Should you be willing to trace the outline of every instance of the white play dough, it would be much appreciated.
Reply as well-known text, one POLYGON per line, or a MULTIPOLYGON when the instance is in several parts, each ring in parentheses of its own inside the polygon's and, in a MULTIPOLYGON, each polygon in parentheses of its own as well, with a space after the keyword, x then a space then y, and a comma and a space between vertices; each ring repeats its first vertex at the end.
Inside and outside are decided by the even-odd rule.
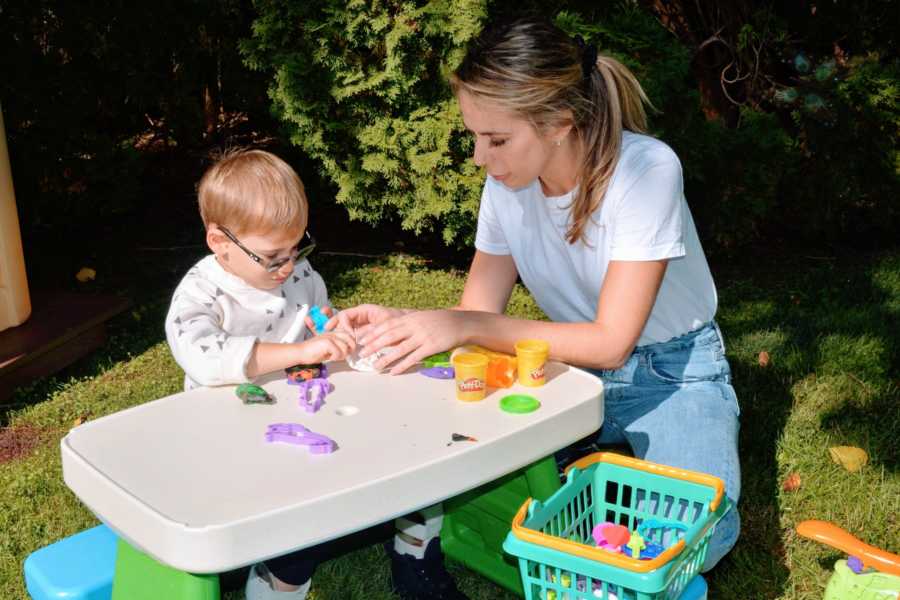
POLYGON ((374 353, 361 359, 356 351, 346 358, 348 365, 355 370, 363 372, 377 372, 374 364, 381 358, 395 351, 396 347, 385 347, 374 353))

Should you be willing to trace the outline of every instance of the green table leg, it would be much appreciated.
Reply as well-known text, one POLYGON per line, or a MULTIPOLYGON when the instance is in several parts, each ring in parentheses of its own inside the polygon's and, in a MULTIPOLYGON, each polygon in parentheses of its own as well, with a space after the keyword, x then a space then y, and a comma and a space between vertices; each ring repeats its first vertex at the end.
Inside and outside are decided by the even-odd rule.
POLYGON ((525 500, 529 497, 544 501, 561 486, 556 463, 552 455, 527 467, 443 503, 444 519, 441 534, 442 550, 446 555, 518 595, 524 595, 517 561, 512 557, 506 556, 502 549, 503 541, 510 530, 513 517, 525 500))
POLYGON ((216 600, 220 599, 219 575, 197 575, 183 572, 162 564, 145 554, 137 550, 120 538, 118 542, 115 574, 113 579, 112 600, 216 600))

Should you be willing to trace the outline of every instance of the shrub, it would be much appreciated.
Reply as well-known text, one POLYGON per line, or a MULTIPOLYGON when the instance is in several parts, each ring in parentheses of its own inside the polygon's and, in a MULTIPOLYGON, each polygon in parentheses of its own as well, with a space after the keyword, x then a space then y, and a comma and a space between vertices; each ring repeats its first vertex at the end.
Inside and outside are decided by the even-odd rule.
MULTIPOLYGON (((252 38, 243 42, 242 49, 248 66, 270 74, 269 92, 276 116, 285 122, 291 141, 321 163, 325 175, 337 186, 337 201, 346 207, 352 217, 374 223, 399 216, 403 227, 419 233, 437 229, 447 243, 468 244, 473 238, 483 173, 470 162, 471 145, 445 78, 458 63, 468 41, 477 35, 486 20, 515 12, 504 2, 432 3, 422 8, 406 4, 365 4, 353 1, 343 9, 336 3, 315 6, 283 0, 258 3, 252 38)), ((689 74, 691 54, 647 12, 629 3, 590 4, 561 11, 524 3, 517 12, 541 10, 569 33, 582 35, 633 68, 660 112, 651 119, 653 131, 674 147, 684 161, 687 193, 704 232, 723 245, 734 245, 755 236, 758 222, 771 213, 781 175, 791 162, 783 159, 792 145, 774 116, 749 112, 737 132, 703 118, 697 92, 689 74)))
POLYGON ((311 3, 277 0, 258 3, 252 38, 241 44, 248 66, 271 74, 269 92, 276 115, 285 122, 291 142, 321 163, 325 175, 338 186, 337 201, 348 209, 350 217, 376 223, 399 215, 404 228, 418 232, 438 228, 446 242, 472 238, 482 176, 467 158, 471 147, 447 82, 448 70, 460 61, 467 42, 480 31, 486 13, 484 0, 430 3, 420 8, 410 3, 351 2, 311 3))

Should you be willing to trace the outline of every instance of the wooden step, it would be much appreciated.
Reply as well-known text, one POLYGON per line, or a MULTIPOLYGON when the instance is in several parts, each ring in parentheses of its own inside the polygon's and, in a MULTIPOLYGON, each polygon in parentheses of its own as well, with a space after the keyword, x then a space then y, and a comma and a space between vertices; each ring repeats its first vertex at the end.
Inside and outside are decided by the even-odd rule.
POLYGON ((17 326, 0 331, 0 403, 10 397, 16 387, 60 370, 104 344, 107 338, 106 321, 125 310, 130 304, 130 300, 121 296, 58 291, 39 292, 31 294, 32 313, 25 322, 17 326))

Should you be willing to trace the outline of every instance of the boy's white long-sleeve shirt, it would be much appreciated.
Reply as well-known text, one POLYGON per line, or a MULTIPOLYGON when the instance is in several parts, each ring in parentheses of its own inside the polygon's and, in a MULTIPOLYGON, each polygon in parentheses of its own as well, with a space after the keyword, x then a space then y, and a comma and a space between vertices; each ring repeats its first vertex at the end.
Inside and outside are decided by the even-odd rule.
MULTIPOLYGON (((175 290, 165 324, 166 337, 174 358, 185 372, 185 389, 247 382, 246 365, 256 342, 282 342, 304 306, 329 306, 327 292, 322 278, 306 259, 296 264, 293 274, 280 286, 271 290, 259 290, 224 270, 212 254, 201 260, 189 270, 175 290)), ((309 333, 305 325, 297 339, 303 339, 309 333)))

